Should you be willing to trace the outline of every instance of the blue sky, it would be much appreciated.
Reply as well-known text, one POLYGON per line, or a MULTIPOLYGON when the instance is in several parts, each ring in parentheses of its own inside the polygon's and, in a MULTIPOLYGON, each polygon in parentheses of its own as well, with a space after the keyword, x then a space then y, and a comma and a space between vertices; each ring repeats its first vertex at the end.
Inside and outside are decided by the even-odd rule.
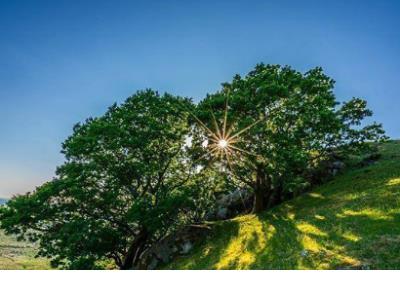
POLYGON ((74 124, 90 116, 101 115, 112 102, 120 102, 139 89, 152 88, 198 99, 220 88, 220 83, 231 79, 235 73, 246 74, 257 62, 286 64, 303 71, 319 65, 337 81, 336 94, 342 101, 354 96, 365 97, 374 113, 374 120, 381 122, 391 138, 400 138, 400 74, 400 1, 99 1, 12 1, 0 0, 0 197, 9 197, 14 193, 28 191, 52 177, 56 166, 63 161, 60 151, 61 142, 70 134, 74 124))

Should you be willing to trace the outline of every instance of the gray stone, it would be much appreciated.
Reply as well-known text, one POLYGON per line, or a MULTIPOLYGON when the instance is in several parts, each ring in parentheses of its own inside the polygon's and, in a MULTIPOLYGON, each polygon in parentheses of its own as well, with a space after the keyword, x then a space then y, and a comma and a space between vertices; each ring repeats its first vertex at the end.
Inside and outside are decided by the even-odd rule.
POLYGON ((161 260, 165 263, 169 262, 171 254, 172 254, 172 250, 166 245, 168 244, 160 244, 160 245, 155 251, 156 257, 161 260))
POLYGON ((153 258, 149 265, 146 267, 151 270, 155 269, 158 265, 159 262, 158 261, 156 258, 153 258))
POLYGON ((218 209, 217 214, 217 218, 222 219, 226 219, 228 215, 228 209, 225 207, 221 207, 223 208, 218 209))
POLYGON ((332 164, 332 168, 337 169, 343 169, 345 165, 342 161, 334 161, 332 164))
POLYGON ((243 201, 247 200, 249 196, 248 192, 243 191, 243 190, 238 189, 228 194, 223 196, 217 201, 217 205, 219 206, 226 207, 230 207, 230 206, 239 204, 243 203, 243 201))
POLYGON ((189 241, 185 242, 182 246, 182 248, 181 252, 182 254, 186 254, 190 252, 189 251, 193 248, 193 244, 189 241))
POLYGON ((240 190, 236 190, 230 194, 231 200, 231 202, 234 202, 242 200, 242 191, 240 190))
POLYGON ((309 253, 308 250, 302 250, 301 253, 302 258, 303 257, 307 257, 309 253))
POLYGON ((205 236, 209 233, 212 228, 205 224, 203 225, 189 225, 183 228, 178 231, 167 236, 157 243, 142 255, 140 261, 139 265, 140 269, 156 269, 162 263, 167 263, 177 256, 189 253, 193 249, 194 243, 205 236))

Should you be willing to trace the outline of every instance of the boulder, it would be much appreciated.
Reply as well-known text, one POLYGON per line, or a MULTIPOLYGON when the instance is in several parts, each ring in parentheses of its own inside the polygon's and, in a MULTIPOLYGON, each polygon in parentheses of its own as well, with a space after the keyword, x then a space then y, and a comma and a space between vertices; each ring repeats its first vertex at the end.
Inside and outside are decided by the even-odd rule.
POLYGON ((228 208, 224 207, 222 207, 218 209, 216 215, 217 219, 223 220, 228 218, 228 208))
POLYGON ((335 169, 339 170, 344 168, 345 167, 345 163, 341 161, 334 161, 332 164, 332 168, 335 169))
POLYGON ((220 206, 229 208, 229 207, 238 205, 242 204, 243 206, 245 203, 245 201, 249 199, 249 192, 240 189, 236 189, 236 190, 228 194, 224 195, 217 201, 217 205, 220 206))
POLYGON ((181 254, 185 254, 189 253, 189 251, 193 248, 193 244, 189 241, 185 242, 184 242, 181 247, 181 254))
POLYGON ((178 256, 182 256, 188 254, 193 248, 195 242, 205 237, 211 229, 208 225, 190 225, 170 234, 159 242, 155 244, 141 256, 139 265, 138 265, 140 269, 157 269, 160 264, 165 264, 170 262, 174 258, 178 256))

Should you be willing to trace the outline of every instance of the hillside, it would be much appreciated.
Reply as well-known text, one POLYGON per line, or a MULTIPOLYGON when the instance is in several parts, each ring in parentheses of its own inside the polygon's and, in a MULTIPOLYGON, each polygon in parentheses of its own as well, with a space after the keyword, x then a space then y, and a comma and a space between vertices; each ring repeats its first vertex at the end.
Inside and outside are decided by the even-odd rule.
MULTIPOLYGON (((36 247, 32 244, 27 242, 21 242, 17 241, 15 237, 5 235, 0 229, 0 270, 11 269, 49 269, 50 266, 48 261, 44 259, 40 258, 34 258, 37 251, 36 247)), ((6 203, 7 199, 0 199, 0 205, 6 203)))
MULTIPOLYGON (((170 269, 400 269, 400 141, 387 143, 381 147, 382 158, 372 165, 362 168, 347 171, 330 182, 315 189, 311 192, 259 215, 245 215, 230 220, 211 223, 213 230, 211 235, 195 247, 191 254, 179 258, 165 268, 170 269)), ((12 237, 6 236, 0 231, 0 269, 48 269, 50 264, 46 260, 34 258, 36 247, 26 242, 18 242, 12 237)))
POLYGON ((315 189, 311 192, 259 215, 246 215, 222 222, 214 223, 212 234, 200 244, 187 256, 179 258, 165 268, 172 269, 400 269, 400 141, 388 143, 380 147, 383 158, 369 166, 347 171, 330 182, 315 189))
POLYGON ((49 269, 50 267, 49 263, 47 260, 40 258, 35 258, 36 250, 35 246, 29 243, 25 242, 18 242, 15 238, 11 236, 7 236, 0 230, 0 270, 11 269, 49 269))

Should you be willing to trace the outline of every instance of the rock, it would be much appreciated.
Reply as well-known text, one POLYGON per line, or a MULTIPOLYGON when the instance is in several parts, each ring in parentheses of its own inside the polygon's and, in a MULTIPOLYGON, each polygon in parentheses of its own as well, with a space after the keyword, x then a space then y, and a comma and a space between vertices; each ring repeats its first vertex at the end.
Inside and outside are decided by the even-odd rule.
POLYGON ((334 161, 332 164, 332 168, 335 169, 339 170, 344 168, 345 167, 345 163, 341 161, 334 161))
POLYGON ((155 256, 163 262, 166 263, 168 263, 173 252, 171 248, 169 248, 168 243, 164 244, 160 244, 154 251, 155 256))
POLYGON ((184 244, 182 246, 181 253, 184 254, 190 253, 188 252, 192 249, 193 245, 190 241, 186 241, 188 242, 184 242, 184 244))
POLYGON ((307 257, 309 253, 308 250, 302 250, 301 253, 302 258, 303 257, 307 257))
POLYGON ((174 258, 180 255, 188 254, 193 248, 195 242, 196 242, 205 236, 211 231, 211 227, 205 224, 200 225, 189 225, 171 234, 164 238, 159 242, 155 244, 141 256, 139 265, 138 265, 140 269, 157 269, 161 263, 165 264, 169 262, 174 258))
POLYGON ((345 163, 341 161, 337 160, 338 161, 333 161, 328 167, 329 173, 334 176, 338 174, 341 170, 345 168, 345 163))
POLYGON ((363 270, 370 270, 371 269, 369 265, 367 264, 363 264, 363 266, 362 264, 360 268, 363 270))
POLYGON ((374 164, 378 161, 374 160, 364 160, 363 162, 362 160, 361 166, 366 167, 364 166, 369 166, 374 164))
POLYGON ((250 210, 252 203, 252 197, 251 193, 245 190, 241 189, 236 189, 236 190, 228 194, 220 196, 216 203, 215 209, 206 215, 206 220, 222 220, 234 217, 236 215, 250 210))
POLYGON ((223 208, 218 209, 217 214, 217 218, 220 219, 226 219, 228 216, 228 209, 225 207, 221 207, 223 208))
POLYGON ((217 219, 216 215, 216 211, 215 210, 211 210, 207 212, 205 216, 205 221, 212 221, 217 219))
POLYGON ((251 197, 250 193, 243 190, 238 189, 226 195, 223 195, 218 201, 217 199, 217 204, 218 206, 229 207, 235 205, 242 205, 251 197))
POLYGON ((238 202, 242 200, 243 199, 242 196, 244 195, 242 190, 236 189, 238 190, 236 190, 230 194, 231 202, 238 202))
POLYGON ((217 205, 219 206, 228 207, 231 203, 231 198, 230 194, 226 194, 228 195, 224 195, 217 201, 217 205))
POLYGON ((157 259, 155 258, 153 258, 150 263, 147 267, 147 269, 153 270, 154 269, 158 266, 159 263, 157 259))

